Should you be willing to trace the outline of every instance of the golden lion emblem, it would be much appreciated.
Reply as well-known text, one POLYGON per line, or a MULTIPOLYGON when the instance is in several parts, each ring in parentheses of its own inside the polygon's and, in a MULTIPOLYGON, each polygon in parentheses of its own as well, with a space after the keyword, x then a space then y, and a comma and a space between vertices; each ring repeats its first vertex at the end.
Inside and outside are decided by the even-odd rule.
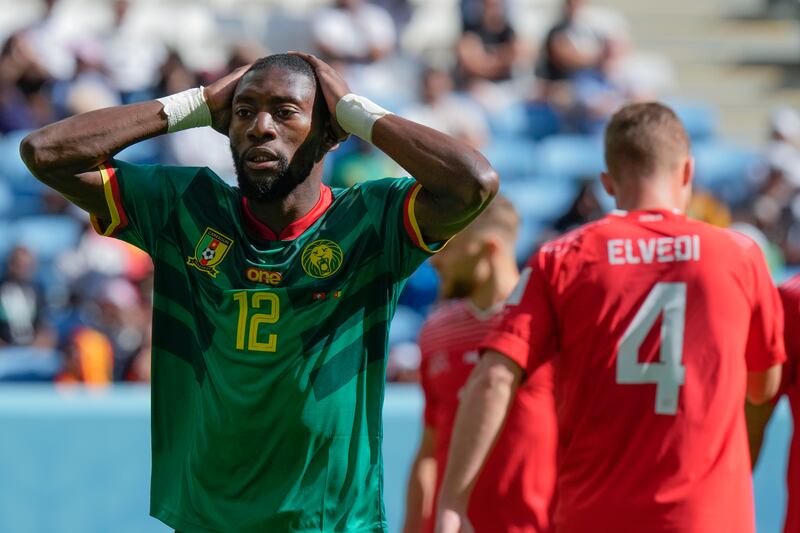
POLYGON ((329 240, 318 240, 307 245, 303 252, 301 261, 304 271, 310 276, 316 278, 325 278, 331 276, 339 270, 343 261, 343 252, 337 243, 329 240))

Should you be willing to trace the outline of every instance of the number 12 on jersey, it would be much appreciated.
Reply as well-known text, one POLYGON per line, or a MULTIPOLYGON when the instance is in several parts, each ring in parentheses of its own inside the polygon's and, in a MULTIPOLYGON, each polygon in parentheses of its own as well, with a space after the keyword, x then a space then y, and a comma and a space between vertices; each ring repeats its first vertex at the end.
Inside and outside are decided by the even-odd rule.
POLYGON ((616 372, 618 384, 635 384, 656 383, 655 414, 676 415, 680 388, 685 383, 685 368, 682 363, 686 307, 686 283, 676 283, 658 282, 651 290, 622 337, 618 345, 616 372), (659 362, 639 363, 639 351, 645 339, 662 313, 663 317, 660 334, 659 362))
POLYGON ((245 350, 245 346, 248 351, 276 352, 277 346, 277 334, 272 333, 268 334, 266 342, 259 340, 259 329, 262 324, 273 324, 278 321, 280 314, 280 301, 278 295, 272 292, 255 292, 241 291, 233 294, 233 299, 239 303, 239 312, 236 337, 236 350, 245 350), (266 307, 269 312, 250 312, 256 310, 260 310, 266 307), (245 334, 249 329, 249 336, 245 334))

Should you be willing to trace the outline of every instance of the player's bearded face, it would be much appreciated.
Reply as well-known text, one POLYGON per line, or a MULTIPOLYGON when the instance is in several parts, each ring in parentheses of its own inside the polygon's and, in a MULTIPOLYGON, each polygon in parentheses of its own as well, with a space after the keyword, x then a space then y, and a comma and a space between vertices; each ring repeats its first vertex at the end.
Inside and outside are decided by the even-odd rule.
POLYGON ((239 153, 231 143, 231 150, 239 187, 245 197, 254 201, 265 202, 284 198, 308 177, 315 163, 313 155, 318 151, 318 142, 309 139, 299 147, 291 160, 284 153, 276 153, 269 155, 276 161, 272 167, 254 172, 247 168, 246 162, 248 158, 247 152, 239 153))
POLYGON ((232 116, 229 131, 230 147, 240 189, 244 197, 259 202, 270 202, 284 198, 308 178, 317 162, 324 156, 322 127, 325 117, 322 111, 326 110, 324 98, 316 98, 317 89, 316 80, 276 66, 267 70, 246 74, 240 83, 232 103, 232 116))

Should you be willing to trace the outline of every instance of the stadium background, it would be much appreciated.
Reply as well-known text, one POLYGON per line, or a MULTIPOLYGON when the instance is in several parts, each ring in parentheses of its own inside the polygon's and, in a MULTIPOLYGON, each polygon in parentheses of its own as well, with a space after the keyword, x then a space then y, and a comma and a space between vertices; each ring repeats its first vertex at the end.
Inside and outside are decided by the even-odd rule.
MULTIPOLYGON (((18 143, 27 131, 76 112, 160 96, 213 80, 226 71, 267 53, 292 49, 316 51, 336 60, 354 89, 386 107, 459 136, 485 152, 502 176, 502 188, 522 214, 523 229, 517 252, 520 262, 543 240, 599 216, 612 205, 595 179, 603 167, 600 137, 605 119, 625 101, 661 98, 673 105, 688 126, 697 163, 697 197, 692 214, 719 225, 732 225, 754 237, 765 250, 777 282, 800 267, 800 119, 800 30, 797 0, 588 0, 570 23, 560 24, 563 0, 509 0, 497 2, 514 31, 490 31, 476 14, 484 0, 380 0, 356 17, 320 0, 102 1, 98 0, 0 1, 0 266, 0 532, 77 533, 167 531, 147 514, 149 471, 149 260, 125 245, 92 235, 85 216, 33 179, 18 158, 18 143), (570 71, 548 61, 551 38, 567 34, 587 67, 570 71), (476 42, 489 53, 475 55, 476 42), (356 19, 368 21, 359 32, 356 19)), ((388 388, 385 413, 386 504, 391 531, 399 531, 406 472, 419 433, 421 401, 415 382, 419 355, 413 340, 436 294, 436 274, 426 264, 410 279, 392 328, 388 388)), ((132 146, 120 157, 134 162, 206 165, 232 180, 232 167, 226 139, 208 129, 188 131, 132 146)), ((759 533, 779 532, 782 518, 786 450, 792 422, 783 404, 771 424, 755 481, 759 533)), ((327 180, 337 184, 403 173, 390 160, 352 139, 328 159, 327 180)))

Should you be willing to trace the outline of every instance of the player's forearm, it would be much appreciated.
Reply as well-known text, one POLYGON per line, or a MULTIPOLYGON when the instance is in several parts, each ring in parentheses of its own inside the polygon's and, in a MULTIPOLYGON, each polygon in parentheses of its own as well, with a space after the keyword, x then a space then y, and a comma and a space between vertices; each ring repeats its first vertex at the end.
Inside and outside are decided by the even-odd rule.
POLYGON ((754 470, 758 460, 763 442, 766 427, 772 415, 775 404, 771 402, 760 405, 754 405, 750 402, 746 402, 745 407, 745 412, 748 434, 749 446, 751 461, 751 466, 754 470))
POLYGON ((501 429, 515 390, 520 375, 504 362, 500 362, 484 357, 474 371, 465 388, 458 411, 451 441, 448 461, 442 484, 438 505, 439 510, 449 509, 465 513, 470 493, 479 473, 501 429))
POLYGON ((432 457, 418 455, 411 469, 406 497, 406 506, 403 533, 417 533, 422 531, 426 521, 430 519, 433 511, 433 502, 436 480, 436 461, 432 457))
POLYGON ((482 154, 463 143, 445 134, 395 115, 388 115, 375 122, 372 134, 372 142, 413 176, 436 201, 442 209, 469 217, 480 210, 497 192, 499 185, 498 175, 482 154))
POLYGON ((20 144, 20 152, 23 160, 34 175, 46 182, 63 178, 71 178, 77 174, 91 170, 124 148, 137 142, 167 132, 167 119, 163 111, 163 104, 156 100, 141 103, 108 108, 77 115, 44 127, 29 134, 20 144))

